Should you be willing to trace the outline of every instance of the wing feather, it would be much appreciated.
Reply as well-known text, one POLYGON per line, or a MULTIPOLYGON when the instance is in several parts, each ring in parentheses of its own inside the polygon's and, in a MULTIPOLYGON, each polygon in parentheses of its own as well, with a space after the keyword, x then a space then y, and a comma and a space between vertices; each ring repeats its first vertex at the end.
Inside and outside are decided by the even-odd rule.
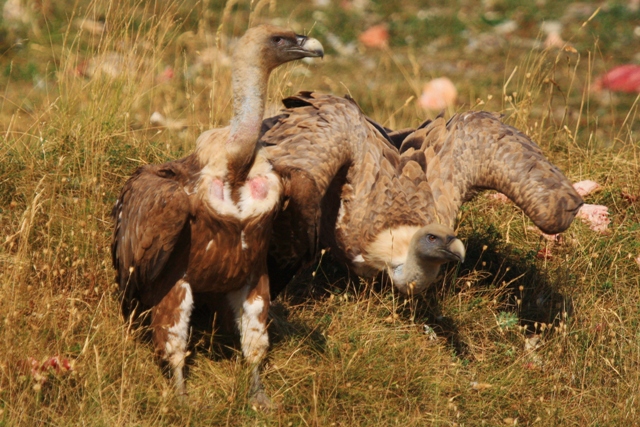
MULTIPOLYGON (((406 204, 417 204, 411 191, 403 192, 399 179, 409 181, 415 186, 414 181, 424 180, 425 157, 422 153, 416 154, 414 159, 407 157, 402 164, 399 154, 383 128, 367 120, 353 100, 305 92, 285 100, 286 109, 277 119, 263 122, 265 132, 262 139, 275 170, 279 173, 285 183, 285 208, 276 218, 270 252, 270 277, 291 277, 295 272, 282 275, 282 267, 301 264, 301 259, 314 260, 320 242, 335 249, 339 258, 351 259, 361 253, 363 247, 384 228, 399 223, 422 223, 423 212, 408 216, 406 204), (401 169, 407 169, 407 177, 399 178, 401 169)), ((274 284, 272 292, 277 293, 279 286, 274 284)))
POLYGON ((519 131, 501 122, 499 116, 484 112, 474 112, 457 115, 447 122, 441 117, 425 122, 416 130, 391 131, 366 118, 354 102, 349 99, 304 92, 285 100, 286 110, 280 115, 264 122, 262 139, 275 170, 284 179, 284 206, 276 219, 269 253, 270 259, 269 270, 274 296, 290 280, 304 262, 314 260, 319 245, 331 247, 338 257, 352 265, 360 263, 370 244, 385 229, 407 226, 421 226, 437 222, 453 228, 460 205, 482 189, 493 189, 506 193, 546 233, 556 233, 568 227, 583 201, 562 173, 546 159, 538 146, 519 131))
POLYGON ((112 260, 117 273, 116 279, 123 297, 123 314, 127 317, 139 302, 148 307, 155 304, 185 272, 190 238, 187 224, 190 213, 189 198, 180 182, 175 180, 174 171, 167 165, 161 166, 144 166, 138 169, 125 184, 112 212, 115 220, 115 226, 112 244, 112 260))
POLYGON ((549 162, 535 142, 516 129, 503 123, 498 115, 486 112, 469 112, 454 116, 446 124, 442 118, 437 119, 422 130, 417 131, 406 140, 423 137, 422 149, 427 160, 427 179, 431 185, 439 215, 447 225, 453 226, 460 205, 471 198, 480 190, 491 189, 504 193, 545 233, 554 234, 564 231, 572 222, 583 201, 569 181, 556 166, 549 162))
POLYGON ((339 120, 346 114, 355 119, 360 114, 349 101, 334 102, 338 97, 318 97, 308 92, 302 92, 283 101, 287 109, 274 121, 270 119, 261 140, 276 171, 284 182, 282 210, 275 218, 269 253, 269 267, 272 295, 277 294, 290 280, 300 267, 314 259, 319 245, 322 223, 322 211, 336 210, 340 202, 339 189, 344 179, 343 166, 349 163, 352 154, 350 145, 344 141, 348 134, 348 120, 339 120))

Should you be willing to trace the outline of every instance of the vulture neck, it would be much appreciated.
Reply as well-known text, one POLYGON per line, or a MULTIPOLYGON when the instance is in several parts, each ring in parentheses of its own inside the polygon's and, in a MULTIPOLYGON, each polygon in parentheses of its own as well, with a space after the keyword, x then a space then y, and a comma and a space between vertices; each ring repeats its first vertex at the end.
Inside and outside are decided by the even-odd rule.
POLYGON ((411 247, 405 262, 401 267, 394 270, 392 275, 395 284, 402 293, 407 294, 414 294, 422 292, 428 285, 434 282, 438 275, 440 264, 436 262, 431 262, 419 259, 414 250, 411 247))
POLYGON ((270 70, 266 70, 262 67, 248 64, 244 61, 240 61, 234 65, 232 72, 232 82, 234 115, 231 121, 231 127, 229 137, 226 143, 227 158, 230 172, 235 173, 239 171, 248 170, 253 160, 255 153, 265 107, 265 101, 270 70))

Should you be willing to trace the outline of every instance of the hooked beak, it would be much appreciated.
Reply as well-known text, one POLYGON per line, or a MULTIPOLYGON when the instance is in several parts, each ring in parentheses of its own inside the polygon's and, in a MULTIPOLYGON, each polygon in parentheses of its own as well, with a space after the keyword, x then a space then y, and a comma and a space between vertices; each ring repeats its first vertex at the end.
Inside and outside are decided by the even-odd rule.
POLYGON ((445 255, 447 259, 451 261, 455 261, 464 262, 465 257, 466 253, 464 245, 460 239, 454 237, 446 247, 441 250, 445 255))
POLYGON ((324 54, 323 46, 318 40, 314 38, 310 38, 302 35, 296 35, 297 41, 297 45, 294 49, 302 54, 306 57, 319 57, 323 58, 324 54))

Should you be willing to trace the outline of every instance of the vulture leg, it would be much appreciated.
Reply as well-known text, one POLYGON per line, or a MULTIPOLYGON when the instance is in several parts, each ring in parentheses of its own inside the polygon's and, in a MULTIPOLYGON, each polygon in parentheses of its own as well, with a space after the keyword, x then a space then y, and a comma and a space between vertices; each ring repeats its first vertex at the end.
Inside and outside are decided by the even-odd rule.
POLYGON ((169 292, 152 310, 152 320, 151 324, 154 344, 158 355, 169 364, 176 389, 180 394, 186 394, 183 371, 184 364, 187 353, 187 348, 190 318, 193 307, 193 297, 190 284, 181 279, 173 287, 169 292))
POLYGON ((241 346, 244 357, 251 366, 250 403, 257 408, 267 409, 271 407, 271 401, 264 391, 260 377, 260 366, 266 354, 269 343, 267 328, 267 319, 270 302, 269 281, 267 273, 261 274, 256 286, 248 285, 238 291, 228 293, 228 299, 233 309, 240 335, 241 346))

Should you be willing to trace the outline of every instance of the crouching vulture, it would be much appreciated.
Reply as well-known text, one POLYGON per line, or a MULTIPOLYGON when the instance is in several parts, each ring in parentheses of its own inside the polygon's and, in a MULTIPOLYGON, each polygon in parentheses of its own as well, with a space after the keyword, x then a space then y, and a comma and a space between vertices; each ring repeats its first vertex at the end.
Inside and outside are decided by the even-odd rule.
POLYGON ((273 218, 280 203, 282 186, 258 141, 263 116, 268 79, 272 70, 281 64, 306 57, 323 57, 322 45, 316 40, 274 26, 258 26, 248 30, 238 43, 233 54, 232 82, 234 114, 229 127, 204 132, 197 140, 195 152, 185 158, 159 165, 147 165, 138 169, 125 184, 113 210, 115 224, 112 245, 112 256, 122 297, 122 310, 126 318, 134 317, 151 308, 151 325, 153 340, 157 353, 169 364, 177 391, 185 393, 183 369, 194 299, 225 296, 232 309, 240 332, 243 355, 252 366, 251 395, 254 403, 261 406, 270 403, 260 383, 259 365, 268 347, 266 322, 270 299, 266 257, 273 218))
POLYGON ((514 128, 502 123, 497 116, 486 112, 469 112, 455 115, 448 122, 441 118, 426 123, 418 129, 391 133, 364 116, 353 100, 307 92, 283 100, 286 108, 279 116, 264 121, 262 139, 275 170, 282 178, 284 188, 282 208, 275 221, 269 254, 269 268, 272 281, 272 296, 278 293, 304 264, 314 258, 318 249, 328 247, 357 274, 371 277, 385 271, 398 290, 405 294, 419 293, 436 280, 441 265, 447 262, 464 260, 465 248, 453 231, 459 207, 482 189, 492 189, 502 192, 512 199, 541 230, 547 233, 559 233, 569 226, 583 201, 563 174, 546 159, 536 144, 514 128))

